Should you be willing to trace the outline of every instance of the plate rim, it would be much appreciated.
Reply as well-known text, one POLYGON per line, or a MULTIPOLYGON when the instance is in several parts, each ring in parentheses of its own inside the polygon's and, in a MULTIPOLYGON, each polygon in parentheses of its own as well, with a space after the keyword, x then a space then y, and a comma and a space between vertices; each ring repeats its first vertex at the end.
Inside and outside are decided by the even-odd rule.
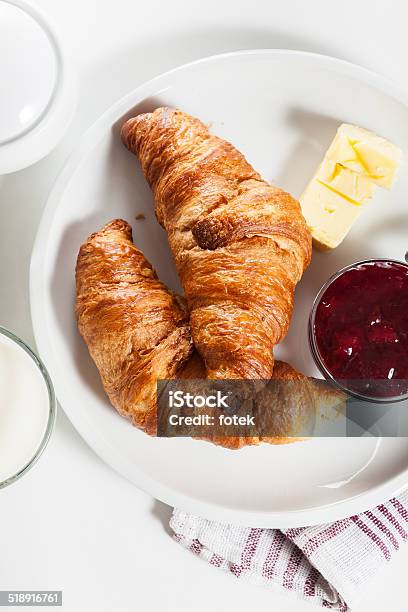
POLYGON ((251 49, 208 56, 182 65, 158 75, 133 89, 110 106, 80 137, 54 182, 43 210, 31 254, 29 280, 30 309, 34 335, 38 350, 52 377, 58 398, 63 396, 65 405, 59 404, 80 435, 103 461, 146 493, 167 504, 209 519, 241 525, 274 528, 302 527, 335 521, 368 510, 408 487, 408 467, 395 476, 364 492, 340 501, 302 510, 264 511, 240 510, 199 500, 171 488, 146 475, 139 467, 121 456, 94 428, 88 426, 85 412, 70 410, 71 401, 66 401, 71 391, 61 393, 62 385, 57 372, 58 366, 47 329, 47 320, 43 317, 44 289, 45 285, 41 267, 47 252, 47 236, 64 190, 73 177, 83 158, 98 143, 98 133, 108 120, 113 120, 157 91, 157 84, 180 72, 186 71, 198 65, 224 61, 233 58, 259 55, 294 56, 309 59, 334 67, 341 72, 354 77, 374 87, 408 107, 408 92, 386 77, 356 64, 330 56, 303 51, 284 49, 251 49))

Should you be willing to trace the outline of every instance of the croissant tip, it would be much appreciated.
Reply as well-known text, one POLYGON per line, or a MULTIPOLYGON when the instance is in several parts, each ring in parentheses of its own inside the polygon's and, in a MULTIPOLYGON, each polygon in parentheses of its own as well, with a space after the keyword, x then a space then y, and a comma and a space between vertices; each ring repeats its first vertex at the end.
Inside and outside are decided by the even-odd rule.
POLYGON ((102 232, 117 231, 128 232, 131 228, 130 224, 125 220, 120 218, 117 218, 105 224, 101 231, 102 232))
POLYGON ((100 239, 104 237, 108 236, 113 233, 120 233, 131 239, 132 239, 132 229, 128 222, 122 219, 114 219, 103 226, 99 231, 95 232, 88 236, 87 240, 84 244, 100 239))

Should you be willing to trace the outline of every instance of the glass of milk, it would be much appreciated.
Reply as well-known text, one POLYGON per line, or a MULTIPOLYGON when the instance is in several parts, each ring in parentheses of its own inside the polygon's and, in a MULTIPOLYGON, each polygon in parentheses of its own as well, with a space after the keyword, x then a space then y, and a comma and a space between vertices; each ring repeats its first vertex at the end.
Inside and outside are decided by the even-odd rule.
POLYGON ((44 365, 25 343, 6 329, 0 327, 0 488, 7 486, 21 477, 35 464, 48 442, 56 418, 56 402, 52 384, 44 365))

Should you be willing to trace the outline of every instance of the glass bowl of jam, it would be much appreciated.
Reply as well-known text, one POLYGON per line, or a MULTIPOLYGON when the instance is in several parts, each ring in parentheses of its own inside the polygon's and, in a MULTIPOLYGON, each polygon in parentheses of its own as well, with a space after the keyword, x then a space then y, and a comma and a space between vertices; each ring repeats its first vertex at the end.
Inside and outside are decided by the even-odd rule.
POLYGON ((344 268, 329 279, 321 289, 315 299, 309 320, 309 342, 314 359, 323 376, 354 397, 373 402, 393 402, 408 399, 408 264, 399 261, 387 259, 374 259, 357 262, 344 268))

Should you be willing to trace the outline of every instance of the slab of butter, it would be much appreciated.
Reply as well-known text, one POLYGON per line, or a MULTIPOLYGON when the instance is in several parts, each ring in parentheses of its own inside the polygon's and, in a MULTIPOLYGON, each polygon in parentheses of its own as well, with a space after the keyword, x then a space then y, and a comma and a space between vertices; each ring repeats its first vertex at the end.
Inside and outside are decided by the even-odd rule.
POLYGON ((333 141, 326 154, 326 158, 342 165, 360 174, 370 178, 381 187, 390 188, 401 160, 401 150, 394 144, 366 129, 347 124, 341 124, 333 141))
POLYGON ((361 212, 364 204, 372 197, 375 185, 388 188, 392 185, 401 157, 401 151, 393 144, 367 130, 343 123, 339 129, 323 160, 300 199, 303 214, 311 231, 315 246, 321 250, 333 249, 340 244, 361 212))

